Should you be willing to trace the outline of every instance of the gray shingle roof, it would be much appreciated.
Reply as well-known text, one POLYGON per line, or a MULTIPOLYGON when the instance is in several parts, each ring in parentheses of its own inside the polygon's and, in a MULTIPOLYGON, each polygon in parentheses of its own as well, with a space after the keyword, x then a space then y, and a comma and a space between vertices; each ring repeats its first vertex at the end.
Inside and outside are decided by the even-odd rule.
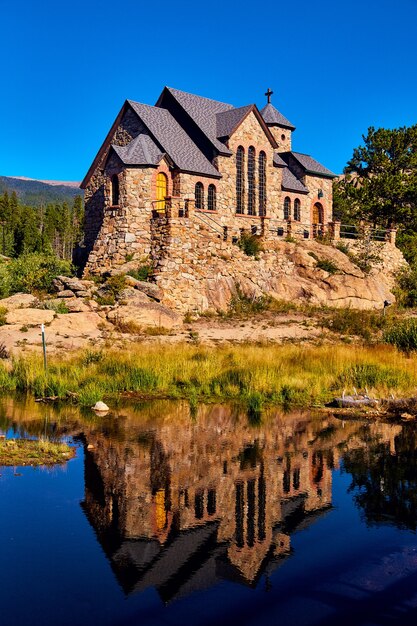
POLYGON ((294 152, 289 152, 305 170, 307 173, 335 179, 336 175, 310 156, 305 154, 294 152))
POLYGON ((273 160, 274 165, 275 165, 279 167, 288 167, 286 162, 280 157, 278 153, 274 153, 273 160))
POLYGON ((141 134, 135 138, 126 146, 117 146, 112 144, 112 147, 124 164, 129 165, 156 165, 160 162, 164 155, 164 152, 162 152, 149 135, 141 134))
POLYGON ((217 114, 234 108, 232 105, 192 94, 168 87, 166 88, 199 127, 214 146, 218 150, 224 154, 232 154, 223 143, 218 140, 216 118, 217 114))
POLYGON ((156 141, 180 170, 221 178, 221 173, 213 166, 174 118, 167 110, 159 107, 155 107, 131 101, 127 101, 148 129, 156 141))
POLYGON ((249 111, 253 109, 253 105, 249 105, 238 108, 233 108, 216 114, 217 128, 217 138, 225 137, 229 137, 235 129, 240 123, 248 113, 249 111))
POLYGON ((261 114, 265 122, 269 125, 277 125, 285 127, 292 130, 295 130, 295 126, 286 118, 270 103, 269 103, 261 110, 261 114))
POLYGON ((292 191, 302 193, 308 193, 308 188, 292 173, 287 166, 283 171, 282 185, 282 189, 288 191, 292 191))

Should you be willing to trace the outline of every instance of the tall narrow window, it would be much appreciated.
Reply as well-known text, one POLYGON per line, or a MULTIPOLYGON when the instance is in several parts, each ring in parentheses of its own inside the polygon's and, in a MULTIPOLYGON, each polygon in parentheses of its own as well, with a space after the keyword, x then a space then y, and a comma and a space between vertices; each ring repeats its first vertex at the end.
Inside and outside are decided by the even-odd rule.
POLYGON ((119 197, 119 182, 118 175, 113 175, 111 179, 111 192, 112 206, 118 206, 120 198, 119 197))
POLYGON ((159 172, 157 176, 156 183, 156 209, 161 210, 165 209, 166 205, 167 187, 167 176, 163 172, 159 172))
POLYGON ((244 174, 245 158, 244 149, 241 145, 237 148, 236 159, 236 213, 243 214, 245 209, 245 179, 244 174))
POLYGON ((266 216, 266 156, 265 152, 261 151, 259 155, 258 173, 259 179, 258 188, 259 186, 259 216, 266 216))
POLYGON ((301 203, 299 199, 297 197, 294 202, 294 220, 297 221, 301 221, 301 203))
POLYGON ((201 182, 197 182, 195 186, 195 208, 198 209, 204 209, 204 187, 202 183, 201 182))
POLYGON ((251 145, 248 150, 248 215, 256 215, 256 200, 255 177, 255 148, 251 145))
POLYGON ((284 220, 288 220, 290 219, 291 211, 291 200, 289 197, 285 197, 284 202, 284 220))
POLYGON ((208 210, 212 211, 216 211, 216 188, 214 184, 210 184, 208 188, 208 199, 207 207, 208 205, 208 210))

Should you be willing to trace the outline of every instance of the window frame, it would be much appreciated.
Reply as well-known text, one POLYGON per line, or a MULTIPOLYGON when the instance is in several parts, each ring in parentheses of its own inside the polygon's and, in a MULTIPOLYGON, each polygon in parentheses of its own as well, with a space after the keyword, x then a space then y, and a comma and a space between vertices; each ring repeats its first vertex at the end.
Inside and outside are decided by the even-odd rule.
POLYGON ((217 209, 217 193, 216 186, 212 183, 208 185, 207 198, 207 210, 212 211, 216 211, 217 209))
POLYGON ((120 206, 120 187, 119 178, 118 174, 113 174, 111 177, 110 181, 111 185, 111 205, 112 207, 116 207, 120 206))
POLYGON ((265 216, 266 214, 267 193, 266 176, 266 154, 264 151, 260 151, 258 159, 258 196, 259 216, 265 216))
POLYGON ((245 214, 245 151, 244 147, 240 145, 237 149, 236 154, 236 214, 245 214))
POLYGON ((295 198, 294 203, 294 207, 293 211, 294 217, 294 221, 296 221, 300 222, 301 220, 301 202, 299 198, 295 198))
POLYGON ((287 221, 290 219, 291 215, 291 199, 288 195, 284 198, 283 211, 283 219, 287 221))
POLYGON ((200 210, 204 210, 204 187, 203 182, 199 181, 195 184, 194 193, 195 205, 195 209, 200 210))
POLYGON ((256 216, 257 212, 256 211, 256 152, 255 147, 251 145, 248 149, 247 169, 248 191, 247 210, 247 214, 252 216, 256 216))

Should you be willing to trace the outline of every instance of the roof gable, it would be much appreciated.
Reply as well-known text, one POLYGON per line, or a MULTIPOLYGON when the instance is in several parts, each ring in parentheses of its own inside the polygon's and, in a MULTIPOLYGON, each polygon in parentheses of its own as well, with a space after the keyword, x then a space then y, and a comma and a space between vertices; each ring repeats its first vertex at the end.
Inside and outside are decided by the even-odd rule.
POLYGON ((148 134, 140 134, 135 138, 126 146, 119 146, 112 144, 112 148, 116 153, 125 165, 151 165, 156 166, 165 155, 148 134))
POLYGON ((309 190, 294 174, 287 166, 283 171, 282 182, 282 190, 296 192, 300 193, 307 194, 309 190))
POLYGON ((128 101, 130 105, 147 128, 156 141, 172 160, 177 167, 181 170, 220 178, 221 176, 218 171, 203 154, 183 129, 166 109, 160 108, 138 103, 132 101, 128 101))
POLYGON ((80 185, 80 189, 85 189, 99 162, 105 151, 109 145, 122 119, 127 108, 127 100, 123 105, 111 127, 107 135, 91 165, 86 175, 80 185))
POLYGON ((248 105, 238 108, 233 108, 216 114, 216 132, 218 138, 229 137, 243 121, 252 109, 253 105, 248 105))
POLYGON ((160 107, 165 92, 169 93, 194 122, 219 153, 230 155, 230 151, 218 138, 217 132, 216 117, 217 114, 234 108, 232 105, 182 91, 169 87, 165 87, 155 106, 160 107))
POLYGON ((253 113, 263 130, 269 141, 274 148, 279 147, 274 137, 264 121, 256 105, 252 104, 238 108, 234 108, 225 112, 220 113, 216 115, 218 137, 231 137, 238 128, 251 113, 253 113))
POLYGON ((274 153, 273 158, 273 162, 275 166, 280 167, 288 167, 286 163, 280 156, 278 153, 274 153))
POLYGON ((294 152, 289 152, 285 153, 281 153, 281 157, 288 163, 289 167, 291 167, 291 159, 295 159, 295 160, 303 169, 306 175, 307 174, 327 178, 336 178, 336 175, 321 164, 310 156, 302 153, 294 152))
POLYGON ((267 103, 267 105, 261 110, 261 114, 266 124, 271 125, 276 125, 281 126, 287 128, 291 130, 295 130, 295 126, 276 109, 271 103, 267 103))

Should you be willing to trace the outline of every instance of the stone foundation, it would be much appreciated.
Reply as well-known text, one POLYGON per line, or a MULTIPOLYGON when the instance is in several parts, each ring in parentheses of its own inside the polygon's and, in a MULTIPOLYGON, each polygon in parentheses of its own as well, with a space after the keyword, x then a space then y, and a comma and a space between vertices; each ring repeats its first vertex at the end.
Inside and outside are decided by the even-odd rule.
MULTIPOLYGON (((404 262, 401 252, 389 242, 371 242, 370 246, 375 248, 382 262, 366 275, 342 252, 331 245, 324 245, 312 239, 300 239, 295 243, 280 240, 269 233, 260 239, 264 248, 257 258, 248 256, 234 243, 229 235, 226 239, 196 211, 189 204, 188 211, 178 209, 175 204, 163 215, 154 216, 151 226, 151 257, 154 267, 154 279, 164 294, 164 303, 180 312, 214 310, 226 310, 232 299, 239 291, 252 298, 268 295, 284 300, 309 302, 313 304, 339 307, 370 308, 382 308, 385 300, 394 301, 391 291, 394 280, 394 274, 404 262), (317 267, 318 260, 330 261, 338 269, 333 275, 317 267)), ((359 243, 349 240, 352 254, 359 251, 359 243)), ((337 223, 331 227, 336 235, 339 231, 337 223)))

